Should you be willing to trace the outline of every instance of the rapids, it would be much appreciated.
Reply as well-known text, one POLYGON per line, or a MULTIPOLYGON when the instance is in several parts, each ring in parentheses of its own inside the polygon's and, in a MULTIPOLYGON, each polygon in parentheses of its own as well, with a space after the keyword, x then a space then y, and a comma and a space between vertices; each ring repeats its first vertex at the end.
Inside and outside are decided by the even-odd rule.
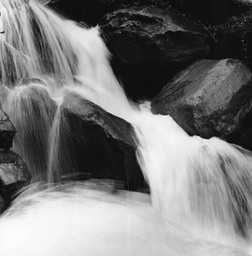
POLYGON ((123 89, 113 73, 109 63, 109 53, 100 35, 99 28, 87 28, 59 16, 39 1, 1 0, 0 4, 2 21, 1 27, 5 33, 0 34, 0 75, 2 104, 18 132, 15 138, 13 150, 21 155, 27 163, 32 174, 34 183, 16 198, 12 206, 0 217, 0 254, 5 256, 24 255, 50 256, 67 255, 196 255, 251 255, 252 223, 252 153, 237 146, 229 144, 217 138, 206 140, 196 136, 192 138, 182 130, 170 116, 152 115, 148 102, 138 105, 131 102, 126 97, 123 89), (146 180, 150 187, 151 195, 129 192, 116 192, 102 188, 98 185, 84 183, 56 185, 52 187, 37 185, 36 181, 53 183, 59 181, 61 164, 58 160, 59 149, 59 108, 65 95, 74 92, 102 107, 107 111, 128 121, 134 126, 139 141, 138 160, 146 180), (48 103, 48 95, 53 100, 48 103))

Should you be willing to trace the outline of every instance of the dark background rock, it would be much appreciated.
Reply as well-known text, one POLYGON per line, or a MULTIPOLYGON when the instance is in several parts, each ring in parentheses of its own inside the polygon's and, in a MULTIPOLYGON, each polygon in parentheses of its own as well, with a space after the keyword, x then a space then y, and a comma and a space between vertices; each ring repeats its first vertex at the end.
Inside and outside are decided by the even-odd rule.
POLYGON ((123 83, 129 96, 135 99, 154 96, 164 84, 168 80, 179 70, 198 58, 206 57, 209 53, 210 48, 209 43, 209 38, 200 26, 182 16, 178 16, 168 10, 146 6, 138 6, 119 10, 107 15, 101 27, 106 37, 110 50, 116 57, 114 65, 116 71, 123 83))
POLYGON ((106 13, 114 9, 120 0, 119 1, 115 0, 55 0, 57 1, 52 1, 49 5, 50 7, 65 17, 72 19, 78 22, 83 22, 89 26, 93 26, 97 25, 100 20, 104 15, 106 13))
POLYGON ((59 161, 62 165, 62 176, 69 175, 69 170, 73 170, 84 178, 89 178, 112 179, 124 181, 124 188, 132 190, 137 190, 144 185, 144 180, 139 166, 136 157, 137 141, 134 129, 131 125, 122 119, 108 113, 97 105, 74 94, 70 94, 65 97, 61 107, 60 141, 59 150, 60 148, 59 161))
POLYGON ((170 1, 158 0, 53 0, 49 2, 48 6, 65 17, 82 23, 82 22, 89 26, 95 26, 101 23, 103 16, 107 13, 126 7, 138 6, 144 4, 153 5, 166 8, 171 6, 170 1))
POLYGON ((202 60, 195 63, 173 78, 152 101, 152 111, 157 114, 171 115, 177 123, 191 135, 199 135, 206 138, 217 136, 224 138, 229 137, 240 129, 246 117, 250 113, 252 104, 252 85, 251 81, 252 75, 249 69, 244 64, 237 60, 231 59, 223 60, 202 60))
POLYGON ((84 22, 89 25, 93 26, 98 24, 104 15, 109 12, 125 7, 144 5, 145 4, 151 6, 157 6, 163 8, 168 8, 172 7, 174 10, 196 18, 212 25, 216 25, 224 22, 229 17, 242 15, 242 13, 251 9, 251 3, 247 0, 70 0, 54 0, 49 3, 50 7, 65 16, 74 20, 84 22))
POLYGON ((12 198, 19 189, 29 183, 31 176, 26 164, 24 162, 20 156, 13 152, 4 150, 0 150, 0 195, 3 199, 7 207, 11 201, 12 198))
POLYGON ((202 21, 206 24, 214 25, 218 25, 226 21, 228 17, 236 16, 240 16, 244 12, 249 10, 251 7, 243 2, 247 1, 239 0, 170 0, 170 3, 179 11, 185 13, 185 15, 189 15, 202 21))
POLYGON ((4 111, 2 110, 1 103, 0 104, 0 147, 1 149, 5 149, 7 150, 11 148, 12 146, 14 135, 15 137, 16 130, 15 128, 4 111))
POLYGON ((251 44, 252 40, 252 10, 251 10, 244 13, 239 16, 231 17, 224 23, 214 27, 210 28, 209 32, 213 36, 214 42, 212 50, 213 58, 236 58, 241 60, 247 64, 251 70, 252 64, 251 58, 252 54, 252 48, 251 44))

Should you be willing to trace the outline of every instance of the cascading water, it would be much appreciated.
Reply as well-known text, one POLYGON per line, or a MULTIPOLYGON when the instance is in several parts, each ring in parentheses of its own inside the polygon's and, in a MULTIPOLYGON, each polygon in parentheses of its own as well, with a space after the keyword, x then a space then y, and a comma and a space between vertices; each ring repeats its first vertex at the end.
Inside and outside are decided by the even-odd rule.
POLYGON ((249 240, 251 239, 252 209, 252 193, 251 186, 252 174, 251 170, 252 158, 251 152, 245 150, 237 146, 231 145, 217 138, 206 140, 196 136, 192 137, 188 136, 174 121, 171 117, 165 116, 154 116, 147 110, 145 110, 146 114, 142 112, 140 117, 141 123, 141 127, 137 125, 138 136, 142 144, 140 147, 140 162, 151 188, 153 201, 161 211, 164 218, 193 231, 202 233, 205 237, 214 235, 219 238, 223 236, 236 239, 240 236, 249 240))
POLYGON ((100 37, 98 28, 87 29, 60 17, 35 0, 25 4, 22 0, 1 0, 4 34, 0 35, 0 77, 2 86, 6 87, 6 98, 2 105, 18 131, 14 144, 14 150, 21 154, 28 164, 35 180, 57 181, 61 167, 59 161, 60 119, 60 103, 66 94, 73 92, 99 105, 107 111, 123 118, 134 125, 139 141, 138 160, 151 189, 152 207, 144 195, 125 193, 115 196, 105 192, 98 192, 85 186, 67 185, 61 187, 65 192, 58 191, 58 187, 45 190, 27 190, 25 194, 17 198, 13 206, 0 220, 0 254, 12 256, 18 253, 22 255, 83 255, 84 251, 88 255, 136 255, 221 255, 244 255, 250 251, 252 219, 252 156, 250 152, 229 144, 216 138, 209 140, 189 136, 168 116, 156 116, 151 114, 147 103, 138 107, 130 104, 113 73, 108 61, 108 52, 100 37))
POLYGON ((18 86, 9 91, 3 107, 10 116, 17 129, 21 129, 14 141, 14 150, 21 155, 27 162, 30 170, 31 170, 33 179, 36 180, 44 179, 46 177, 45 168, 46 170, 47 156, 48 138, 56 110, 56 106, 53 102, 49 100, 49 95, 42 85, 36 84, 18 86))
POLYGON ((49 136, 49 140, 50 142, 48 148, 48 162, 46 171, 47 175, 47 181, 50 182, 54 182, 52 181, 58 182, 62 179, 60 179, 60 174, 59 172, 55 172, 53 171, 59 169, 59 162, 58 164, 59 158, 58 154, 59 148, 60 129, 61 119, 60 106, 62 102, 62 98, 61 97, 59 104, 59 105, 55 114, 54 121, 53 121, 49 136))
POLYGON ((56 111, 55 104, 45 95, 48 91, 53 98, 63 97, 66 91, 73 90, 115 114, 125 116, 128 103, 122 89, 113 75, 107 59, 108 52, 99 34, 98 29, 85 29, 72 22, 64 20, 59 17, 42 5, 32 1, 28 4, 24 4, 23 0, 1 1, 2 22, 5 32, 1 37, 0 53, 1 55, 0 74, 1 84, 13 91, 9 94, 3 107, 9 115, 15 126, 28 136, 34 133, 34 139, 30 140, 21 132, 16 135, 14 149, 23 156, 32 172, 37 172, 34 176, 43 173, 42 177, 47 177, 46 171, 47 161, 47 143, 53 116, 56 111), (35 99, 33 95, 29 95, 29 91, 39 85, 42 100, 35 99), (34 111, 39 111, 42 120, 38 120, 34 111), (36 102, 40 101, 38 110, 35 110, 36 102), (41 86, 47 90, 42 90, 41 86))

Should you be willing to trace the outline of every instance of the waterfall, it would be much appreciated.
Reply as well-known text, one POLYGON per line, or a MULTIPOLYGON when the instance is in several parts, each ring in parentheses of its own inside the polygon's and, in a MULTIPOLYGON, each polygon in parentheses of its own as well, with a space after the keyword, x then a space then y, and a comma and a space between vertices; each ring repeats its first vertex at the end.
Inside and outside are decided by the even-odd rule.
POLYGON ((240 255, 251 250, 252 204, 252 154, 248 151, 215 138, 208 140, 197 137, 191 137, 182 130, 170 116, 153 115, 147 103, 138 106, 127 99, 109 64, 109 53, 99 34, 99 28, 86 28, 59 16, 38 1, 8 0, 1 0, 2 26, 5 33, 0 35, 0 76, 1 86, 6 88, 6 97, 3 103, 3 107, 18 131, 13 149, 25 159, 32 173, 34 180, 46 180, 53 183, 60 166, 59 159, 60 119, 60 102, 71 91, 99 105, 107 111, 128 121, 134 126, 139 141, 138 160, 151 191, 151 203, 142 198, 129 200, 130 194, 115 196, 96 192, 81 187, 66 189, 62 194, 55 188, 44 190, 29 191, 17 199, 13 207, 0 219, 0 255, 14 255, 22 248, 24 255, 66 255, 81 255, 86 250, 91 255, 134 255, 141 250, 141 255, 211 255, 240 255), (35 244, 25 246, 28 238, 32 238, 35 231, 35 244), (102 250, 89 245, 96 242, 96 235, 102 250), (77 227, 81 229, 77 237, 73 234, 77 227), (8 240, 13 238, 16 247, 12 247, 8 240), (112 216, 104 222, 100 221, 104 216, 112 216), (40 254, 36 252, 42 244, 43 248, 40 254), (140 244, 148 244, 142 251, 140 244), (72 251, 64 245, 74 246, 72 251), (63 239, 52 242, 57 236, 63 239), (122 224, 127 219, 128 227, 122 224), (46 232, 54 227, 50 235, 46 232), (71 235, 78 240, 71 241, 71 235), (77 213, 70 211, 76 207, 77 213), (25 236, 19 233, 24 230, 25 236), (125 239, 129 244, 124 245, 125 239), (86 237, 88 242, 83 243, 86 237), (107 248, 106 243, 111 247, 107 248))
POLYGON ((60 131, 61 119, 60 106, 62 101, 62 97, 60 102, 55 114, 54 120, 51 127, 50 133, 48 137, 50 142, 48 145, 48 163, 46 171, 47 177, 47 181, 50 182, 56 182, 60 181, 60 173, 58 172, 53 171, 61 168, 58 168, 59 164, 58 162, 59 160, 58 151, 59 153, 59 147, 60 131))
POLYGON ((138 125, 136 125, 136 129, 141 142, 139 153, 139 159, 143 171, 150 185, 153 203, 159 210, 165 219, 169 220, 186 229, 194 229, 195 233, 199 232, 207 236, 211 233, 218 237, 223 236, 236 238, 241 237, 251 240, 252 210, 252 191, 251 187, 252 175, 251 169, 252 163, 252 153, 237 146, 229 144, 217 138, 207 140, 196 136, 192 137, 188 136, 174 121, 171 117, 165 116, 154 116, 147 110, 143 111, 138 119, 138 125))
MULTIPOLYGON (((23 0, 3 0, 1 4, 1 9, 4 34, 0 36, 0 79, 2 86, 7 87, 9 92, 3 107, 16 127, 20 131, 15 138, 14 145, 14 150, 23 156, 35 178, 38 176, 47 177, 46 168, 48 160, 47 145, 51 127, 56 109, 53 98, 64 97, 66 92, 73 91, 96 103, 112 113, 125 117, 130 106, 122 88, 114 76, 108 60, 109 54, 107 49, 99 34, 99 28, 87 29, 60 17, 38 2, 34 1, 25 4, 23 0), (35 89, 37 93, 37 99, 32 93, 35 89), (41 88, 38 92, 34 87, 41 88), (27 138, 34 135, 31 140, 27 138), (41 97, 43 101, 37 100, 41 97), (39 102, 38 107, 35 102, 39 102)), ((54 163, 49 163, 56 168, 54 163)))

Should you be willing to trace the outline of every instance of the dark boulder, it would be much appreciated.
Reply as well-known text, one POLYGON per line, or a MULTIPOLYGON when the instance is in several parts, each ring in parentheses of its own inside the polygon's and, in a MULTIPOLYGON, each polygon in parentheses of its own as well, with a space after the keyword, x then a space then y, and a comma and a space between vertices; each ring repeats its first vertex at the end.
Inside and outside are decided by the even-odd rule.
POLYGON ((5 203, 3 198, 0 196, 0 214, 4 211, 6 207, 5 208, 5 203))
POLYGON ((10 151, 0 150, 0 194, 1 196, 4 200, 7 206, 10 203, 13 196, 19 189, 30 181, 30 173, 28 170, 27 166, 24 162, 20 156, 15 153, 10 151))
POLYGON ((251 81, 252 75, 248 67, 238 60, 230 59, 222 60, 202 60, 195 63, 180 73, 172 79, 152 101, 152 111, 156 114, 171 115, 179 125, 192 135, 199 135, 206 138, 214 136, 218 136, 226 138, 238 131, 241 127, 245 118, 251 110, 252 102, 252 86, 251 81))
POLYGON ((97 105, 75 94, 70 93, 66 95, 61 106, 61 116, 59 148, 59 163, 61 163, 62 177, 69 175, 69 170, 72 170, 84 178, 93 178, 121 180, 124 184, 124 188, 135 190, 139 189, 143 184, 143 177, 139 166, 136 157, 137 141, 134 129, 128 122, 107 112, 97 105))
POLYGON ((122 80, 126 88, 126 92, 133 98, 140 98, 153 96, 160 90, 161 86, 179 70, 198 58, 206 57, 209 52, 209 39, 200 26, 194 23, 183 16, 176 15, 171 10, 150 6, 138 6, 136 7, 121 9, 109 14, 107 14, 101 27, 107 40, 109 48, 115 57, 115 70, 122 80))
POLYGON ((9 119, 9 118, 6 114, 2 109, 1 104, 0 105, 0 148, 2 149, 9 150, 12 146, 14 135, 15 137, 16 130, 15 128, 9 119))

